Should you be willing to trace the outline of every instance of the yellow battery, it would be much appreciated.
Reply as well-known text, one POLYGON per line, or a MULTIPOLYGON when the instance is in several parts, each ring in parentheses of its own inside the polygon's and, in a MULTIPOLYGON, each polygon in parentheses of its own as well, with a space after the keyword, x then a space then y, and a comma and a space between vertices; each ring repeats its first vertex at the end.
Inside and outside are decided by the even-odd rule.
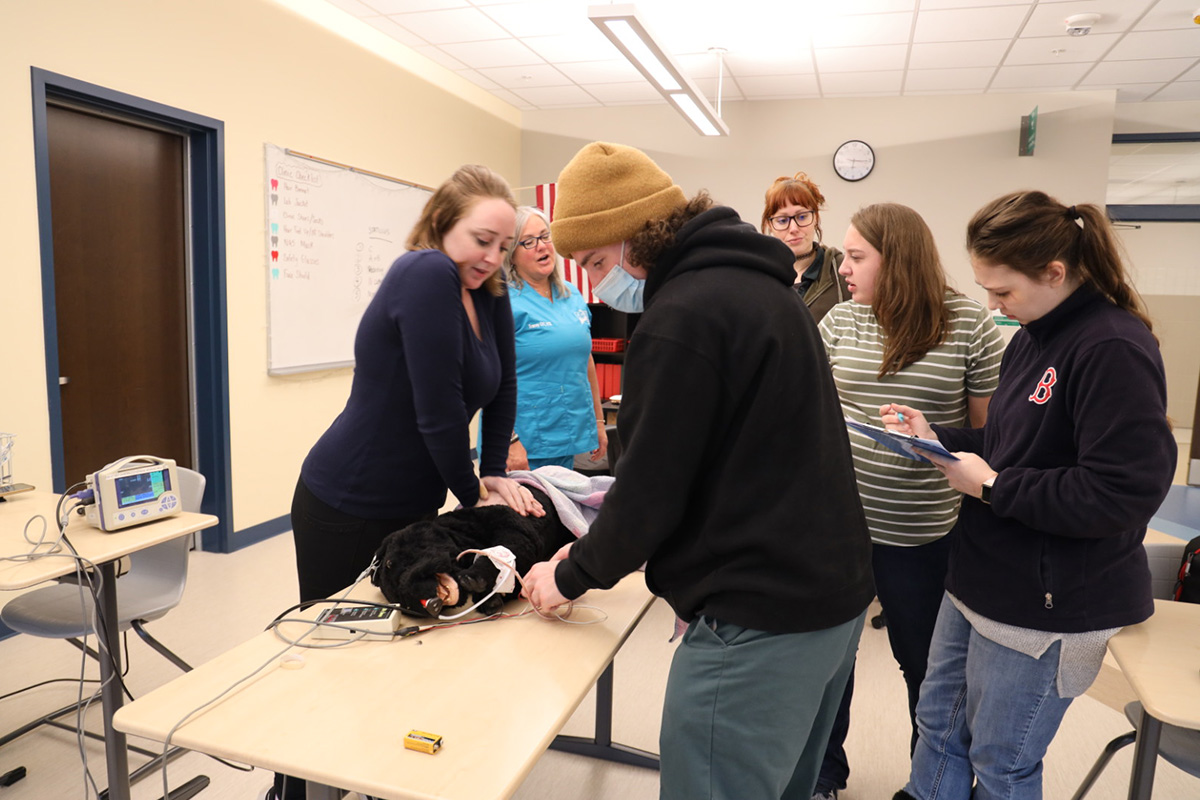
POLYGON ((411 730, 405 737, 403 746, 407 749, 433 754, 440 750, 443 742, 442 736, 435 734, 417 730, 411 730))

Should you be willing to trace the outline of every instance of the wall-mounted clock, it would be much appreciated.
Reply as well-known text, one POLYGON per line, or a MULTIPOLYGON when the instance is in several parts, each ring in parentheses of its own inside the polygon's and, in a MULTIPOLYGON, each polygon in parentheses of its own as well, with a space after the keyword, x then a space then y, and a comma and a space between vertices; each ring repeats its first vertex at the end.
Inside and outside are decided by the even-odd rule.
POLYGON ((863 179, 871 173, 875 164, 875 155, 871 147, 866 142, 859 140, 849 140, 840 145, 833 156, 833 166, 838 176, 848 181, 858 181, 863 179))

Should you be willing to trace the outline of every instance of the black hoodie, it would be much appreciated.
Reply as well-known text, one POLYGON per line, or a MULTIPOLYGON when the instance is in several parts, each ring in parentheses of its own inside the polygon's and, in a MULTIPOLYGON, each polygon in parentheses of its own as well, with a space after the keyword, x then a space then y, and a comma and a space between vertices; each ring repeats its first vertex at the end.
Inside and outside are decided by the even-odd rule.
POLYGON ((780 632, 817 631, 849 621, 862 612, 873 597, 869 536, 858 496, 845 426, 826 357, 816 326, 793 288, 792 254, 780 240, 760 234, 729 208, 715 207, 684 224, 674 244, 648 271, 644 311, 626 353, 623 402, 618 425, 623 448, 616 481, 588 535, 579 540, 556 570, 556 584, 565 597, 574 598, 590 588, 607 588, 646 562, 648 586, 687 621, 702 614, 753 629, 780 632))

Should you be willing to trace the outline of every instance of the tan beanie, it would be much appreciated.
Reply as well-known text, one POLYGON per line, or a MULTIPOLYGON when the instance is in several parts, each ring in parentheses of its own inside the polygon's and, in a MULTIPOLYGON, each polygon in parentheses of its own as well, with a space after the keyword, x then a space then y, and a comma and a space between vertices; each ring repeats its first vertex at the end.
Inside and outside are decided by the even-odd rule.
POLYGON ((642 229, 646 222, 664 218, 687 203, 684 193, 653 160, 636 148, 611 143, 595 142, 582 147, 558 176, 551 232, 555 249, 565 257, 590 249, 624 241, 642 229))

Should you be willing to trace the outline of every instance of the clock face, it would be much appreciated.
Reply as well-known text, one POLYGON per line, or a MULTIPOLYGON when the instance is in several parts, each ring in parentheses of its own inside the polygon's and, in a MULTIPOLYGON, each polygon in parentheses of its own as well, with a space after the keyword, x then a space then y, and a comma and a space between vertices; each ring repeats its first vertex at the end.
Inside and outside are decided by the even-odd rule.
POLYGON ((858 140, 850 140, 839 146, 836 151, 833 158, 833 165, 838 176, 848 181, 860 181, 869 175, 875 165, 875 156, 871 147, 865 142, 858 140))

